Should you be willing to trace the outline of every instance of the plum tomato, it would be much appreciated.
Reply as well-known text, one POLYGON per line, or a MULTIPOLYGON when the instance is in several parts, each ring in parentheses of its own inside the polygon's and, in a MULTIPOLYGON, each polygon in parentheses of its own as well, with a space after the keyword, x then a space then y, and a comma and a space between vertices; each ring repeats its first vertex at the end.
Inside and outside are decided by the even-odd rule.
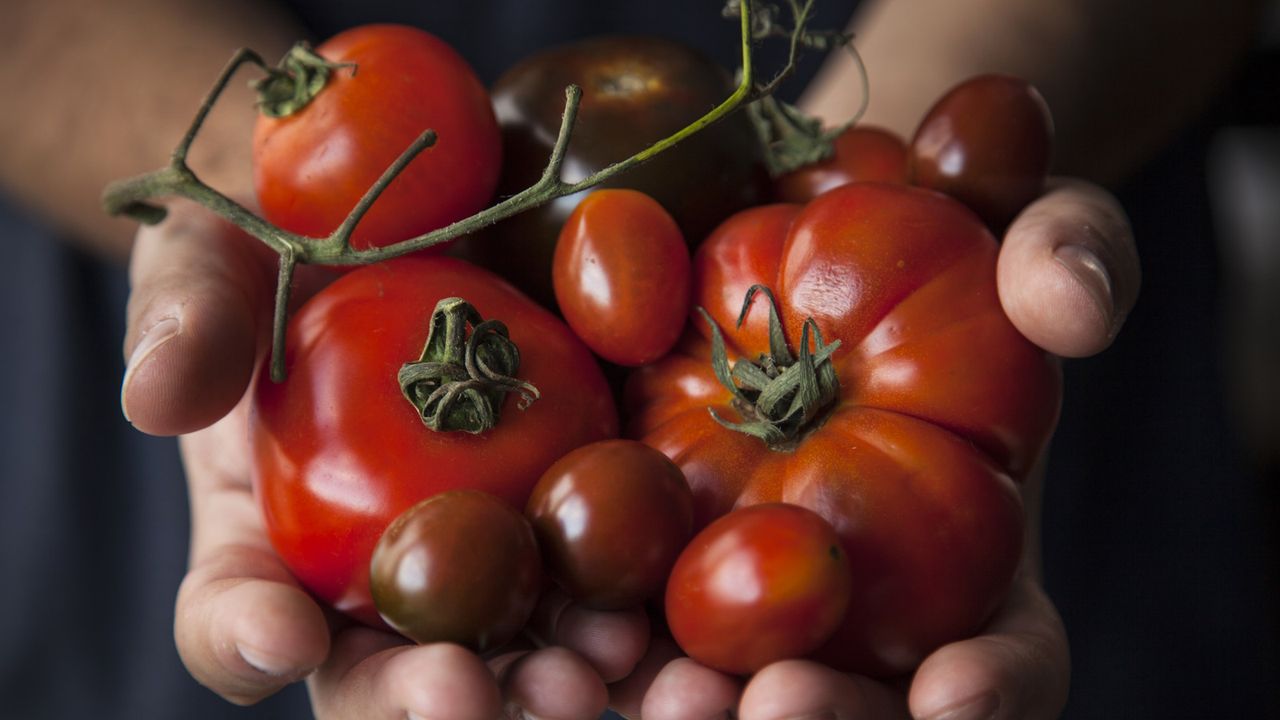
MULTIPOLYGON (((644 36, 604 36, 584 39, 538 51, 510 67, 496 82, 491 90, 505 149, 499 194, 516 193, 538 180, 545 168, 562 120, 565 87, 572 83, 583 90, 577 120, 562 170, 562 179, 573 183, 678 131, 723 101, 734 89, 730 72, 692 48, 670 40, 644 36)), ((682 142, 680 146, 605 182, 604 186, 633 188, 652 196, 672 214, 690 246, 698 244, 725 216, 766 199, 769 191, 761 144, 746 113, 736 113, 682 142)), ((571 195, 503 221, 475 241, 459 243, 464 256, 496 271, 547 307, 555 301, 551 281, 552 256, 559 231, 583 195, 571 195)))
POLYGON ((370 187, 409 145, 428 128, 438 133, 436 144, 419 155, 390 185, 357 227, 352 240, 355 247, 385 246, 438 228, 482 210, 492 197, 501 169, 501 137, 486 89, 464 59, 445 42, 426 31, 399 25, 365 25, 339 33, 316 48, 318 54, 332 63, 352 63, 356 67, 332 70, 328 83, 306 106, 284 117, 259 116, 253 137, 253 180, 258 201, 266 219, 290 231, 311 237, 323 237, 337 228, 370 187))
POLYGON ((806 656, 824 643, 842 621, 854 585, 840 540, 830 524, 810 509, 783 503, 768 503, 739 508, 718 519, 693 538, 675 564, 666 590, 666 617, 674 639, 690 657, 707 666, 727 673, 747 675, 775 661, 806 656))
POLYGON ((585 197, 565 223, 555 250, 552 268, 553 285, 559 308, 567 323, 590 348, 603 358, 619 365, 636 366, 652 362, 666 353, 677 341, 689 312, 691 259, 678 226, 660 204, 644 193, 628 189, 604 189, 585 197))
POLYGON ((905 141, 893 132, 879 127, 855 125, 842 132, 833 143, 834 154, 826 159, 784 174, 774 180, 775 197, 782 202, 803 203, 830 189, 855 181, 870 181, 903 184, 907 183, 907 147, 905 141))
POLYGON ((534 489, 526 510, 543 554, 547 574, 582 605, 599 610, 617 610, 635 606, 661 593, 672 565, 692 534, 692 495, 680 470, 665 455, 635 440, 605 440, 573 450, 548 469, 534 489))
POLYGON ((1020 78, 994 74, 975 77, 954 87, 931 108, 921 122, 910 145, 909 160, 912 183, 949 194, 977 212, 992 230, 1000 233, 1021 209, 1043 192, 1051 158, 1053 123, 1047 104, 1035 87, 1020 78))
POLYGON ((419 643, 454 642, 483 653, 510 641, 526 624, 540 595, 542 574, 539 552, 530 524, 514 507, 490 494, 474 490, 454 490, 425 499, 395 519, 382 535, 372 555, 370 572, 373 600, 382 618, 394 629, 419 643))

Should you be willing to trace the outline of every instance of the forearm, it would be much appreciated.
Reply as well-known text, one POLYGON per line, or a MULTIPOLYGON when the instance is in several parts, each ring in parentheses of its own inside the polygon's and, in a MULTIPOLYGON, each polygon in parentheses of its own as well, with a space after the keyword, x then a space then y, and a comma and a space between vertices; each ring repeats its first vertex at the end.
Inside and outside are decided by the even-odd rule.
MULTIPOLYGON (((1042 91, 1054 113, 1056 128, 1055 170, 1112 185, 1123 179, 1202 109, 1249 41, 1261 3, 1256 0, 1211 3, 1200 0, 1172 0, 1156 4, 1110 0, 883 0, 865 5, 853 22, 855 45, 866 62, 871 79, 867 122, 889 127, 908 137, 933 101, 959 80, 985 72, 1002 72, 1027 78, 1042 91)), ((852 116, 860 95, 850 60, 840 57, 826 67, 805 96, 804 104, 831 123, 852 116)))
MULTIPOLYGON (((109 180, 161 167, 185 130, 207 88, 237 47, 252 46, 273 62, 300 33, 272 4, 237 0, 215 3, 192 0, 58 0, 21 0, 8 9, 5 29, 0 34, 0 93, 8 110, 0 114, 0 188, 90 248, 118 259, 127 254, 135 226, 131 221, 106 218, 98 205, 102 189, 109 180)), ((198 175, 236 195, 249 189, 249 154, 254 102, 245 82, 232 82, 224 102, 216 109, 194 148, 190 162, 198 175)))

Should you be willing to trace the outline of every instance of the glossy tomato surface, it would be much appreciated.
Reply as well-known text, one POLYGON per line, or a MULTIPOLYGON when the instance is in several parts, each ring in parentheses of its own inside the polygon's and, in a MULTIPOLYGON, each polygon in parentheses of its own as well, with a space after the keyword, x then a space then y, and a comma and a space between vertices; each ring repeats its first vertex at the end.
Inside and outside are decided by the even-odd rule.
MULTIPOLYGON (((576 182, 677 132, 727 98, 734 89, 731 73, 691 48, 666 39, 640 36, 608 36, 584 39, 537 52, 512 66, 493 86, 492 97, 503 135, 505 158, 500 193, 514 193, 534 183, 544 171, 561 123, 566 86, 573 83, 583 90, 575 128, 562 171, 562 180, 576 182)), ((725 216, 767 198, 768 180, 758 139, 745 113, 737 113, 681 143, 677 148, 608 181, 605 186, 637 189, 655 198, 675 218, 690 246, 698 244, 725 216)), ((575 194, 501 222, 484 239, 466 245, 467 257, 494 269, 542 303, 554 303, 550 271, 555 242, 561 228, 581 197, 575 194)))
POLYGON ((840 540, 831 525, 816 513, 795 505, 772 503, 741 508, 723 516, 699 533, 681 554, 672 571, 665 598, 666 618, 675 641, 692 659, 723 672, 746 675, 780 660, 804 657, 823 644, 842 621, 854 587, 840 540))
POLYGON ((767 298, 758 293, 741 329, 733 330, 747 289, 759 283, 774 291, 787 341, 797 353, 804 320, 812 317, 826 344, 841 343, 829 359, 839 384, 831 403, 785 447, 772 448, 757 438, 725 427, 708 410, 727 421, 741 420, 733 394, 718 382, 711 365, 708 324, 696 319, 697 336, 659 363, 637 370, 627 388, 633 435, 667 454, 682 468, 694 492, 698 527, 738 506, 781 501, 800 504, 821 514, 840 534, 856 588, 843 624, 822 657, 838 668, 886 677, 908 672, 933 648, 976 632, 1002 600, 1017 568, 1022 545, 1023 515, 1017 486, 1044 448, 1057 418, 1061 383, 1056 363, 1019 334, 1003 313, 995 287, 996 241, 974 213, 943 194, 908 186, 856 182, 825 193, 807 205, 773 205, 746 211, 725 222, 698 252, 694 266, 695 303, 705 308, 722 331, 729 358, 753 360, 770 352, 767 298))
POLYGON ((782 175, 774 180, 775 197, 782 202, 803 203, 830 189, 852 182, 881 182, 902 184, 907 182, 907 146, 903 139, 891 131, 879 127, 855 125, 841 133, 833 143, 834 154, 829 158, 782 175))
POLYGON ((477 490, 451 490, 427 498, 400 515, 381 536, 371 559, 371 585, 374 602, 382 618, 394 629, 419 643, 454 642, 481 653, 502 646, 520 632, 532 613, 542 588, 541 558, 531 527, 520 512, 496 496, 477 490))
POLYGON ((578 448, 556 462, 535 486, 526 510, 544 554, 548 574, 581 604, 595 609, 616 610, 636 606, 660 593, 674 562, 692 534, 693 515, 692 496, 680 470, 665 455, 637 441, 620 439, 597 442, 578 448))
POLYGON ((354 63, 357 69, 341 68, 333 70, 327 86, 304 108, 284 118, 259 117, 254 133, 253 174, 257 199, 266 218, 287 230, 313 237, 324 236, 336 229, 383 172, 428 128, 439 135, 435 145, 421 153, 373 205, 352 238, 356 247, 383 246, 439 228, 484 208, 491 199, 501 169, 501 138, 487 92, 465 60, 442 40, 422 30, 398 25, 364 25, 341 33, 315 48, 319 55, 334 63, 354 63))
POLYGON ((261 372, 255 388, 251 425, 255 487, 273 546, 298 579, 319 598, 369 624, 380 625, 369 591, 369 560, 377 539, 395 517, 422 499, 450 489, 482 489, 521 509, 542 472, 571 449, 616 435, 617 421, 612 399, 595 359, 563 323, 490 273, 458 260, 434 256, 376 264, 348 273, 308 301, 291 320, 286 342, 287 380, 277 385, 261 372), (522 358, 517 377, 536 386, 541 397, 521 411, 517 397, 507 396, 497 427, 480 434, 430 431, 402 393, 396 377, 403 364, 419 359, 428 334, 430 316, 439 299, 464 297, 486 318, 505 322, 522 358))
POLYGON ((552 269, 553 285, 560 312, 579 337, 601 357, 619 365, 638 366, 658 359, 671 349, 683 329, 690 302, 690 255, 678 226, 660 204, 642 192, 625 189, 603 189, 584 198, 565 223, 555 249, 552 269))
POLYGON ((974 209, 996 232, 1002 231, 1021 209, 1043 192, 1051 158, 1053 124, 1047 104, 1034 86, 1021 79, 1002 75, 981 75, 955 86, 932 107, 921 122, 910 145, 909 159, 913 183, 947 193, 974 209))

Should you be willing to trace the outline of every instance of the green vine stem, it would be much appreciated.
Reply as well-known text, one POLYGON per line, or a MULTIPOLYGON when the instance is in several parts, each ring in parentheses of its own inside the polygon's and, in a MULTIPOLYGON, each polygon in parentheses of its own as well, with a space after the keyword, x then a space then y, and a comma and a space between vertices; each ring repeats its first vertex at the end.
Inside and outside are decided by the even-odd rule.
MULTIPOLYGON (((333 233, 318 239, 291 233, 257 216, 242 205, 201 181, 187 164, 188 151, 213 106, 237 71, 244 65, 254 65, 270 76, 281 71, 269 67, 257 53, 243 48, 234 55, 208 93, 165 168, 112 183, 104 190, 103 205, 109 215, 128 215, 143 223, 152 224, 162 221, 166 210, 150 200, 171 195, 193 200, 272 248, 280 257, 270 373, 273 380, 282 381, 285 375, 283 346, 288 302, 294 270, 298 264, 354 266, 379 262, 431 247, 476 231, 518 213, 599 184, 667 150, 752 101, 773 93, 783 80, 794 72, 799 48, 822 42, 806 28, 815 0, 790 0, 795 25, 790 29, 791 51, 787 64, 767 83, 756 84, 752 63, 753 14, 752 2, 739 3, 736 11, 740 19, 742 67, 737 87, 724 101, 680 131, 575 183, 563 182, 561 172, 581 98, 581 89, 572 85, 566 88, 566 101, 558 136, 542 176, 534 185, 478 213, 431 232, 382 247, 355 250, 350 243, 351 234, 365 213, 402 169, 436 141, 435 132, 427 128, 369 189, 347 218, 333 233)), ((771 20, 766 24, 769 34, 776 34, 779 26, 771 20)))

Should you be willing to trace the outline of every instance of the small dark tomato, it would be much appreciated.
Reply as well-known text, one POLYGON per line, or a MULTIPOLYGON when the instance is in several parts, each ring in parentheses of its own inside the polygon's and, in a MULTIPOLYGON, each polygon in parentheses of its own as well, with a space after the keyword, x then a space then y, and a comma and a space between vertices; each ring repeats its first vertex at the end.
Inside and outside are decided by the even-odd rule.
POLYGON ((961 83, 947 93, 931 108, 917 129, 909 151, 912 183, 947 193, 977 212, 994 231, 1001 232, 1023 207, 1043 192, 1051 158, 1053 124, 1048 106, 1036 88, 1024 80, 1004 75, 982 75, 961 83))
POLYGON ((567 323, 586 344, 601 357, 619 365, 638 366, 657 360, 674 346, 689 314, 691 263, 689 252, 677 224, 658 202, 643 193, 624 189, 605 189, 585 197, 565 223, 554 253, 552 269, 553 285, 558 306, 567 323))
POLYGON ((400 515, 386 530, 373 553, 371 564, 371 587, 375 604, 382 618, 398 632, 420 643, 455 642, 482 653, 506 643, 523 628, 531 614, 541 590, 541 562, 533 531, 519 511, 496 497, 477 490, 455 490, 432 496, 400 515))
MULTIPOLYGON (((566 85, 575 84, 582 88, 581 106, 562 170, 563 180, 574 182, 677 132, 724 100, 734 90, 731 74, 709 58, 680 43, 654 37, 614 36, 585 39, 537 52, 514 65, 498 79, 490 92, 503 136, 504 164, 498 193, 511 194, 529 186, 542 176, 561 123, 566 85)), ((647 162, 611 179, 604 186, 633 188, 651 195, 673 215, 690 246, 698 244, 725 216, 766 199, 769 189, 760 143, 746 113, 736 113, 647 162)), ((498 272, 538 301, 550 306, 554 302, 550 269, 558 231, 583 196, 573 195, 518 215, 495 226, 488 234, 465 243, 463 255, 498 272)))
POLYGON ((665 598, 666 617, 674 639, 689 656, 704 665, 728 673, 746 675, 779 660, 806 656, 824 643, 842 622, 852 591, 851 572, 839 539, 831 525, 812 510, 784 503, 769 503, 738 508, 715 521, 695 537, 679 557, 670 575, 665 598))
POLYGON ((833 144, 834 154, 823 161, 806 166, 780 176, 774 180, 775 197, 781 202, 804 203, 835 187, 857 181, 870 181, 903 184, 907 183, 907 149, 905 141, 895 133, 878 127, 855 125, 837 136, 833 144))
POLYGON ((693 513, 692 495, 681 471, 665 455, 635 440, 609 440, 586 445, 567 454, 545 473, 532 493, 526 512, 541 547, 548 575, 558 582, 575 600, 588 607, 604 610, 617 610, 635 606, 660 594, 673 564, 692 534, 693 513))

